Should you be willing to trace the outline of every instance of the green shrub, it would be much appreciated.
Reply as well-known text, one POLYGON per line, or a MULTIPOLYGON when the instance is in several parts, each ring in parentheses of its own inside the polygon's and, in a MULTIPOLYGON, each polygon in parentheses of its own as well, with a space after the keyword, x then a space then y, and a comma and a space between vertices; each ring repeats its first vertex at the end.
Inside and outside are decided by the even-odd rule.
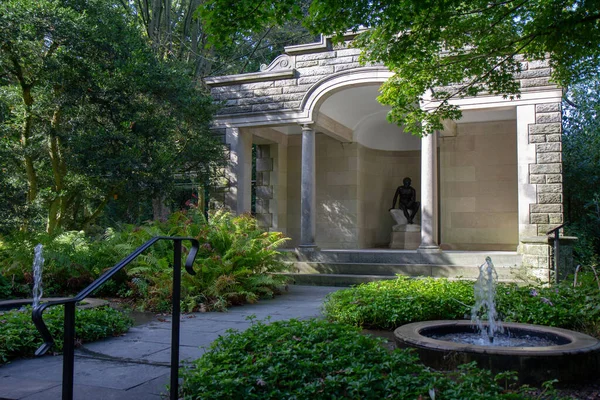
POLYGON ((111 240, 114 236, 112 231, 108 230, 105 236, 96 240, 85 236, 83 232, 69 231, 55 236, 51 236, 45 233, 34 233, 16 232, 12 235, 0 239, 0 271, 11 283, 11 290, 14 296, 21 297, 31 297, 31 289, 33 281, 32 268, 34 253, 34 248, 38 243, 43 245, 43 255, 45 260, 43 268, 43 279, 44 293, 49 296, 63 296, 75 294, 88 285, 105 270, 113 265, 128 254, 118 248, 117 244, 111 240))
MULTIPOLYGON (((403 324, 425 320, 470 318, 471 307, 474 303, 473 281, 451 281, 442 278, 412 279, 400 276, 397 280, 367 283, 352 288, 330 293, 324 305, 324 313, 329 319, 357 326, 379 329, 394 329, 403 324)), ((597 286, 590 284, 575 288, 567 282, 550 287, 534 286, 519 286, 515 284, 499 284, 497 288, 497 310, 504 321, 527 323, 561 327, 578 330, 600 337, 600 291, 597 286)))
POLYGON ((289 320, 268 325, 258 322, 242 333, 230 332, 216 340, 207 352, 190 367, 184 370, 180 396, 186 399, 379 399, 389 398, 414 400, 422 398, 457 399, 529 399, 525 392, 516 392, 503 389, 499 382, 515 379, 513 374, 504 374, 494 377, 488 370, 479 370, 472 364, 461 367, 457 373, 446 375, 433 371, 419 363, 417 356, 406 350, 387 351, 381 344, 383 340, 359 334, 358 329, 340 324, 331 324, 321 320, 298 321, 289 320))
MULTIPOLYGON (((43 342, 31 319, 31 307, 26 307, 22 310, 16 310, 0 313, 0 364, 4 363, 13 358, 33 356, 34 352, 43 342)), ((101 307, 90 309, 76 309, 76 341, 83 343, 93 341, 107 337, 119 335, 127 331, 132 324, 132 320, 120 312, 109 307, 101 307)), ((55 341, 55 349, 61 352, 63 343, 63 329, 64 311, 62 305, 48 309, 44 314, 44 320, 55 341)))
POLYGON ((518 322, 560 327, 584 332, 595 336, 600 337, 600 291, 597 286, 590 285, 574 288, 568 281, 561 284, 548 287, 536 286, 518 286, 514 284, 501 285, 497 292, 497 307, 503 320, 513 322, 518 322))
MULTIPOLYGON (((212 213, 207 221, 198 209, 192 208, 186 211, 173 213, 167 222, 159 222, 143 230, 156 229, 166 235, 195 237, 200 241, 200 247, 194 268, 197 274, 191 275, 184 272, 182 276, 182 300, 184 308, 188 311, 199 310, 223 310, 234 304, 252 303, 261 297, 272 297, 287 282, 287 278, 276 273, 287 270, 285 264, 279 260, 277 248, 287 240, 280 232, 265 232, 258 227, 255 219, 247 214, 235 216, 228 212, 221 210, 212 213)), ((166 248, 154 249, 140 258, 136 265, 128 269, 132 284, 128 295, 142 300, 142 306, 148 309, 163 311, 170 309, 172 273, 170 266, 172 255, 171 245, 167 244, 166 248)), ((155 236, 158 232, 152 232, 148 237, 155 236)))
POLYGON ((8 299, 13 297, 12 293, 12 289, 10 281, 7 279, 1 274, 0 275, 0 299, 8 299))
POLYGON ((472 282, 430 278, 418 279, 411 279, 404 276, 400 276, 394 280, 380 281, 362 284, 352 288, 334 292, 329 295, 324 305, 324 314, 329 318, 335 321, 361 327, 392 330, 403 324, 417 321, 441 319, 461 319, 470 312, 471 306, 474 302, 472 282))
MULTIPOLYGON (((76 293, 85 287, 101 274, 154 236, 185 236, 198 238, 201 244, 194 268, 198 275, 192 276, 185 272, 182 276, 182 301, 185 310, 210 309, 222 310, 233 304, 255 302, 259 297, 274 296, 286 282, 288 278, 278 274, 288 268, 278 258, 277 248, 287 240, 280 232, 265 232, 258 228, 256 220, 249 215, 234 216, 222 210, 214 212, 207 222, 201 211, 193 207, 188 210, 173 213, 167 221, 150 221, 140 227, 125 225, 118 230, 109 229, 98 239, 87 237, 81 232, 66 232, 54 237, 43 234, 28 234, 18 233, 0 240, 0 272, 10 283, 10 293, 15 296, 31 296, 33 251, 34 245, 41 243, 44 247, 43 285, 45 296, 70 295, 76 293)), ((169 311, 171 307, 172 283, 173 244, 169 241, 159 241, 139 257, 129 266, 100 289, 100 294, 128 297, 140 308, 157 311, 169 311)), ((0 282, 0 295, 3 290, 0 282)))

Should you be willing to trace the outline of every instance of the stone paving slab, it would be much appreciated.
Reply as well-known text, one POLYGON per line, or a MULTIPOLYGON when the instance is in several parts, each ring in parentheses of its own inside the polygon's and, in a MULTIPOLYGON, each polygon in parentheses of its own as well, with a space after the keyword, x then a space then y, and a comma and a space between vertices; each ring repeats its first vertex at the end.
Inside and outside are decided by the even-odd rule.
MULTIPOLYGON (((116 400, 159 399, 161 394, 165 395, 170 373, 171 335, 171 318, 162 316, 143 325, 133 328, 123 336, 86 344, 76 352, 74 398, 88 400, 116 400)), ((223 313, 195 313, 183 315, 181 320, 180 357, 182 364, 200 357, 212 342, 229 329, 243 331, 251 325, 250 316, 255 320, 270 322, 294 318, 303 319, 321 316, 320 308, 323 300, 327 294, 340 288, 332 287, 290 286, 289 291, 273 299, 262 300, 256 304, 234 307, 223 313)), ((61 398, 62 356, 45 356, 40 358, 16 360, 0 368, 0 400, 52 400, 61 398)))
MULTIPOLYGON (((124 390, 130 389, 156 377, 160 376, 169 371, 169 368, 165 366, 145 364, 89 358, 85 357, 76 357, 75 362, 74 384, 82 384, 124 390)), ((39 369, 29 371, 25 370, 20 373, 17 377, 28 379, 32 381, 40 380, 62 383, 62 356, 61 362, 58 367, 39 369)), ((0 380, 0 388, 2 383, 0 380)))
POLYGON ((45 391, 48 393, 47 389, 51 389, 55 387, 61 387, 60 383, 56 382, 48 382, 39 380, 33 381, 26 379, 15 378, 10 376, 2 376, 0 379, 0 399, 18 399, 25 398, 30 395, 45 391))
POLYGON ((170 382, 170 373, 167 373, 161 376, 150 380, 138 386, 128 390, 126 394, 147 394, 160 395, 168 397, 169 394, 166 387, 170 382))

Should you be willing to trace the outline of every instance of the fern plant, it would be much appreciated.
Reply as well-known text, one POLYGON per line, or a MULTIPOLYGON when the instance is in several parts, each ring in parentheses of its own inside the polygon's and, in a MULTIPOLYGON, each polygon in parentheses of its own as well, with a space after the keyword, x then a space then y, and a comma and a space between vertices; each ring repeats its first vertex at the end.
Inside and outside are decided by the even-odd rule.
MULTIPOLYGON (((97 238, 86 237, 82 232, 66 232, 54 237, 42 234, 16 235, 8 240, 0 240, 0 271, 6 279, 2 282, 13 282, 5 291, 18 295, 21 291, 26 294, 30 291, 33 248, 40 241, 44 246, 45 263, 44 270, 44 280, 48 295, 76 293, 152 237, 159 236, 181 236, 198 238, 200 247, 195 266, 196 276, 182 272, 182 301, 186 310, 224 309, 233 304, 252 303, 265 296, 273 296, 286 284, 286 277, 277 273, 285 271, 286 267, 279 259, 277 250, 287 239, 279 232, 264 232, 258 226, 255 219, 247 214, 236 216, 225 210, 213 211, 208 219, 195 207, 188 210, 175 212, 165 221, 150 221, 141 226, 125 225, 117 229, 107 229, 105 233, 97 238), (24 288, 15 291, 15 286, 24 288)), ((172 302, 173 244, 169 241, 159 241, 132 262, 116 280, 110 281, 104 288, 102 294, 126 296, 140 308, 159 311, 169 311, 172 302)))

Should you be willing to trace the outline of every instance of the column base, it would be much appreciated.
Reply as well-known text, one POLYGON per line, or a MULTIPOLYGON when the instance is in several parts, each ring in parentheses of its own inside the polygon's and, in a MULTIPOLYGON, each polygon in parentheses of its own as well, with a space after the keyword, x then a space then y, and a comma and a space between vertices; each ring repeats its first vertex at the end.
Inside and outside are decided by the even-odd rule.
POLYGON ((417 252, 422 253, 441 253, 442 250, 441 249, 438 245, 422 245, 417 248, 417 252))

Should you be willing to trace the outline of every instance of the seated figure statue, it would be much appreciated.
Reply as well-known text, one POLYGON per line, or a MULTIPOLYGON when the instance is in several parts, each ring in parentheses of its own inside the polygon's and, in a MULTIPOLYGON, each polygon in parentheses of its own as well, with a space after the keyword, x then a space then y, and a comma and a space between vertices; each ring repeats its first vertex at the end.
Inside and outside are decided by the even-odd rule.
POLYGON ((414 224, 414 218, 420 207, 420 202, 416 201, 416 191, 411 185, 411 179, 407 176, 403 181, 403 185, 398 187, 394 195, 392 208, 390 210, 395 208, 397 200, 398 202, 398 208, 402 210, 407 220, 408 224, 414 224))

